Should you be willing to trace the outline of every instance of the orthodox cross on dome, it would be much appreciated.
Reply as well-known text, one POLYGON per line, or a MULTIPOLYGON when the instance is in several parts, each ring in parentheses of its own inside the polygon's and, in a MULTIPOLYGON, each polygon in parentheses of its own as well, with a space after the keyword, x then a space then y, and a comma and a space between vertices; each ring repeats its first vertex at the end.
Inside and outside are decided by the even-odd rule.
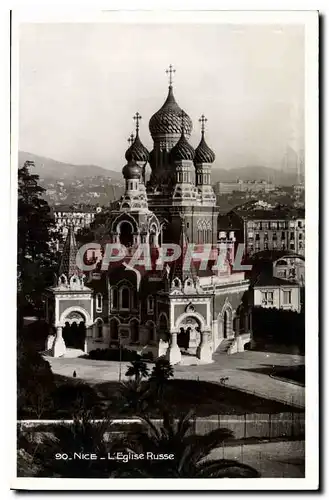
POLYGON ((142 118, 142 116, 138 113, 140 112, 136 112, 135 116, 133 118, 136 122, 136 135, 138 134, 139 128, 139 122, 142 118))
POLYGON ((201 123, 201 129, 202 135, 204 134, 205 130, 205 125, 207 121, 208 121, 206 117, 202 114, 201 118, 200 116, 199 122, 201 123))
POLYGON ((170 63, 168 70, 167 68, 166 71, 166 72, 169 77, 169 85, 171 88, 173 81, 173 75, 176 71, 170 63))
POLYGON ((133 133, 129 136, 128 141, 129 145, 133 145, 132 144, 134 141, 134 135, 133 133))

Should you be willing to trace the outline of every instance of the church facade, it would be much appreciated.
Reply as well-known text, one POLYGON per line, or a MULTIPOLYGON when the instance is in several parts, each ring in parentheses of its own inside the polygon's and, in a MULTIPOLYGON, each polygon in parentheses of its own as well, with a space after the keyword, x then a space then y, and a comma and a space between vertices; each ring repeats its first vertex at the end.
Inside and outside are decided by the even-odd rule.
POLYGON ((172 364, 181 363, 188 355, 201 363, 210 363, 215 350, 229 353, 240 352, 251 339, 251 310, 248 300, 249 283, 243 272, 232 272, 232 264, 235 239, 234 232, 223 232, 217 227, 219 210, 211 182, 211 169, 216 156, 205 141, 205 116, 200 117, 201 135, 199 145, 194 149, 189 141, 192 129, 192 121, 186 112, 181 109, 175 100, 172 82, 172 66, 168 71, 170 77, 168 95, 163 105, 149 120, 149 129, 154 145, 150 153, 142 143, 139 133, 140 114, 135 113, 136 135, 125 155, 126 163, 122 170, 125 181, 125 193, 109 214, 101 243, 121 244, 126 248, 126 257, 119 263, 113 263, 104 269, 100 260, 97 268, 84 274, 77 266, 76 257, 78 250, 73 231, 69 231, 64 248, 56 284, 47 291, 47 319, 54 327, 54 334, 48 337, 46 350, 54 356, 66 356, 72 348, 86 353, 92 349, 124 346, 139 352, 151 352, 154 358, 165 356, 172 364), (154 264, 149 268, 128 265, 140 245, 148 248, 154 264), (161 259, 166 260, 166 248, 174 243, 180 248, 180 256, 161 265, 161 259), (184 260, 192 245, 196 248, 187 267, 184 260), (219 268, 213 267, 224 248, 225 258, 219 268), (203 252, 206 247, 211 249, 209 261, 203 262, 203 252), (147 163, 152 170, 147 183, 145 174, 147 163))

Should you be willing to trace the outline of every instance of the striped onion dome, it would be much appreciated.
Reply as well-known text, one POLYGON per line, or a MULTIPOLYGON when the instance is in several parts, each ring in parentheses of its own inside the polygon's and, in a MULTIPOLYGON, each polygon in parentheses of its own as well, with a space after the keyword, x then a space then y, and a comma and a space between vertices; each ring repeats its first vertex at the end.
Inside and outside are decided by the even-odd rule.
POLYGON ((128 149, 125 154, 125 157, 128 162, 132 160, 143 162, 147 162, 149 159, 149 153, 147 149, 142 143, 139 137, 138 131, 137 131, 135 139, 131 146, 128 149))
POLYGON ((180 108, 175 99, 172 86, 170 84, 168 95, 166 100, 162 107, 152 116, 149 122, 149 129, 153 138, 159 135, 174 134, 180 134, 182 126, 182 115, 183 113, 184 132, 189 138, 193 127, 191 118, 180 108))
POLYGON ((215 154, 212 150, 207 144, 204 138, 204 133, 202 133, 201 141, 195 151, 194 163, 196 164, 207 163, 213 163, 215 160, 215 154))
POLYGON ((170 154, 172 161, 189 160, 193 161, 195 155, 195 151, 194 149, 189 143, 185 137, 184 131, 182 131, 180 139, 172 149, 170 153, 170 154))
POLYGON ((139 179, 141 175, 141 169, 138 165, 134 159, 128 160, 128 163, 123 167, 122 172, 123 175, 125 179, 139 179))

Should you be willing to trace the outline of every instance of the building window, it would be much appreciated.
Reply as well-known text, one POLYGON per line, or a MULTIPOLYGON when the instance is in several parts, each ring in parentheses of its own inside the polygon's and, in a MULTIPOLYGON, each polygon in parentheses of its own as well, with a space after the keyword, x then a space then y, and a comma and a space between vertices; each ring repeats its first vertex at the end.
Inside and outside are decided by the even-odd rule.
POLYGON ((129 310, 130 308, 130 290, 128 287, 124 286, 120 289, 120 310, 129 310))
POLYGON ((97 331, 97 338, 102 338, 103 334, 103 323, 101 319, 97 319, 96 323, 97 331))
POLYGON ((299 249, 302 250, 303 248, 303 242, 300 241, 299 244, 299 249))
POLYGON ((111 309, 117 309, 118 307, 118 291, 116 287, 112 288, 111 288, 110 292, 111 302, 111 309))
POLYGON ((298 221, 298 228, 302 228, 303 227, 302 222, 303 221, 298 221))
POLYGON ((260 240, 260 234, 258 233, 256 233, 255 238, 256 242, 258 240, 260 240))
POLYGON ((295 249, 295 245, 294 242, 291 242, 290 245, 290 249, 293 250, 295 249))
POLYGON ((266 231, 264 234, 264 240, 268 240, 268 234, 266 231))
POLYGON ((154 310, 154 297, 151 295, 150 294, 147 298, 147 310, 148 314, 153 314, 154 310))
POLYGON ((284 231, 282 231, 281 235, 281 239, 284 240, 285 240, 286 235, 284 231))
POLYGON ((268 250, 269 248, 268 242, 266 240, 264 243, 264 250, 268 250))
POLYGON ((278 225, 278 223, 276 221, 274 222, 275 221, 271 222, 271 229, 277 229, 278 225))
POLYGON ((262 305, 269 306, 273 306, 274 302, 274 293, 271 291, 265 291, 267 292, 262 292, 262 305))
POLYGON ((295 236, 294 232, 291 232, 290 235, 290 240, 294 240, 295 236))
POLYGON ((118 321, 114 318, 113 317, 110 321, 110 332, 111 340, 118 340, 119 336, 119 325, 118 321))
POLYGON ((290 305, 291 303, 291 291, 288 291, 284 290, 283 293, 283 304, 286 305, 290 305))
POLYGON ((273 241, 277 240, 277 234, 275 231, 272 236, 273 241))
POLYGON ((139 323, 137 320, 133 319, 130 323, 130 337, 132 342, 135 343, 139 341, 139 323))
POLYGON ((103 306, 102 294, 101 293, 97 293, 96 296, 96 312, 102 312, 103 306))
POLYGON ((299 233, 299 240, 302 240, 303 238, 303 234, 301 233, 299 233))

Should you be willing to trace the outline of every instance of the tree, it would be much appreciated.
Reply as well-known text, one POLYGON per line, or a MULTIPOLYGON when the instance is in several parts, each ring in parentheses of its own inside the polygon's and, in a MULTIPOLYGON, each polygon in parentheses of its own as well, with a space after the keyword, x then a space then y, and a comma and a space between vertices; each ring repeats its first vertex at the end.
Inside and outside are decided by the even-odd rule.
POLYGON ((177 421, 168 412, 164 412, 162 423, 158 426, 147 417, 143 418, 144 428, 127 436, 126 449, 138 454, 144 453, 146 459, 129 462, 129 468, 121 470, 120 475, 126 477, 154 477, 191 478, 248 478, 259 477, 258 472, 253 468, 233 460, 220 459, 212 460, 208 458, 209 454, 221 445, 227 439, 232 437, 233 433, 227 429, 218 429, 203 435, 199 435, 193 432, 192 425, 195 416, 190 412, 183 416, 177 421), (150 459, 151 452, 153 457, 166 454, 173 458, 167 460, 150 459))
POLYGON ((154 386, 156 391, 158 400, 162 400, 163 398, 165 388, 168 383, 168 380, 174 376, 174 371, 172 366, 169 361, 163 358, 159 358, 155 363, 151 375, 149 379, 151 386, 154 386))
POLYGON ((130 377, 134 377, 136 382, 141 382, 142 378, 146 378, 149 374, 149 371, 147 366, 145 362, 140 355, 137 355, 136 359, 132 361, 131 362, 125 375, 125 376, 130 377))
POLYGON ((29 173, 34 166, 33 162, 27 161, 18 171, 18 252, 17 267, 18 313, 21 321, 25 311, 36 312, 42 308, 42 293, 46 286, 51 285, 55 268, 57 264, 55 250, 55 239, 56 235, 54 221, 49 205, 41 196, 46 191, 38 185, 39 175, 29 173))
POLYGON ((123 382, 120 387, 120 394, 123 401, 123 406, 122 410, 125 412, 129 409, 136 414, 144 414, 150 404, 150 399, 151 393, 149 387, 147 383, 132 379, 126 382, 123 382))

